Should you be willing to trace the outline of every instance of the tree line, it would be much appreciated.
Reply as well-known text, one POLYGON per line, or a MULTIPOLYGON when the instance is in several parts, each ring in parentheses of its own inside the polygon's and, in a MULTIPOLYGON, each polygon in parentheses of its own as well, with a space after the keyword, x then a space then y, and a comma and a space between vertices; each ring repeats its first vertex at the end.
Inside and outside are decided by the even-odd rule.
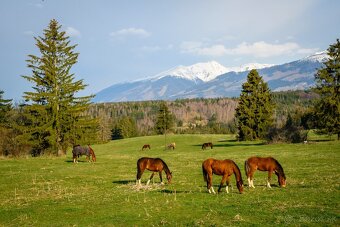
POLYGON ((92 96, 79 96, 78 92, 86 88, 83 80, 76 80, 71 67, 77 63, 79 53, 75 52, 76 45, 71 45, 69 38, 55 19, 51 21, 42 36, 35 37, 36 45, 39 50, 39 55, 29 55, 27 61, 27 67, 31 69, 31 74, 21 76, 32 84, 32 90, 24 93, 25 102, 14 106, 11 100, 2 99, 4 92, 0 90, 0 154, 16 156, 22 154, 29 154, 36 156, 47 153, 55 155, 63 155, 71 147, 78 144, 87 144, 137 136, 170 133, 236 133, 239 140, 253 140, 264 139, 270 141, 299 142, 306 138, 306 130, 316 128, 320 133, 335 134, 340 138, 340 69, 340 44, 339 39, 327 49, 329 58, 317 72, 315 76, 316 86, 310 91, 283 92, 273 93, 255 69, 250 71, 244 84, 239 98, 198 99, 186 100, 132 102, 116 103, 91 104, 92 96))

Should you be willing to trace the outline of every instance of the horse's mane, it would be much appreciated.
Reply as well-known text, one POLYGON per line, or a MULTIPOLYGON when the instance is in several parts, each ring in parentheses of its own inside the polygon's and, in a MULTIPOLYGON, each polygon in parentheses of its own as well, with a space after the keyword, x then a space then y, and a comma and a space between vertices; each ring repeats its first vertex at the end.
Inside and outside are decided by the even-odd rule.
POLYGON ((280 176, 281 175, 286 181, 286 176, 285 176, 283 168, 279 162, 275 159, 273 157, 273 159, 275 162, 278 169, 277 170, 280 176))
POLYGON ((241 172, 237 164, 233 161, 232 161, 234 165, 234 172, 237 177, 237 174, 240 180, 239 181, 242 185, 243 183, 241 172))
POLYGON ((163 160, 159 158, 163 164, 165 172, 167 173, 165 174, 171 174, 170 170, 167 165, 163 160))

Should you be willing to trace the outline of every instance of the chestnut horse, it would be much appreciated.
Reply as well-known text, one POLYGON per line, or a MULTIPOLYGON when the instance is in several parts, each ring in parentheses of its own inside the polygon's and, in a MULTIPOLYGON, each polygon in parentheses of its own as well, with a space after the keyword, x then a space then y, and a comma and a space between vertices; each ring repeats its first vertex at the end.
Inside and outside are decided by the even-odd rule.
POLYGON ((202 150, 204 150, 208 147, 211 147, 209 148, 213 149, 213 144, 210 142, 206 143, 203 143, 202 148, 202 150))
POLYGON ((203 176, 205 181, 207 182, 207 188, 209 193, 212 193, 211 192, 215 194, 215 192, 212 186, 212 175, 214 174, 223 176, 219 187, 218 192, 220 192, 222 188, 224 183, 226 182, 226 190, 228 194, 229 192, 228 188, 229 184, 230 176, 234 173, 236 180, 237 187, 240 193, 244 192, 243 191, 243 182, 240 170, 239 168, 234 161, 228 159, 224 160, 218 160, 210 158, 209 158, 202 163, 203 176))
POLYGON ((150 145, 149 144, 145 144, 144 146, 143 144, 142 150, 147 149, 145 148, 151 149, 150 145))
POLYGON ((273 172, 278 176, 278 182, 281 187, 285 187, 286 185, 286 177, 283 169, 279 162, 275 159, 271 157, 262 158, 260 157, 250 157, 249 159, 245 161, 245 170, 248 181, 248 186, 251 187, 256 188, 254 187, 253 178, 254 172, 257 170, 264 171, 268 171, 268 174, 267 187, 271 188, 270 182, 271 180, 271 176, 273 172))
POLYGON ((156 171, 157 173, 158 171, 160 179, 162 185, 163 184, 162 177, 162 171, 164 170, 166 174, 169 185, 171 183, 172 175, 172 174, 167 165, 162 159, 158 158, 154 158, 142 157, 144 158, 140 158, 137 162, 137 172, 136 183, 137 185, 141 185, 141 177, 145 169, 146 169, 153 172, 148 181, 147 180, 147 185, 149 184, 155 173, 156 171))
POLYGON ((90 146, 91 145, 85 146, 75 145, 73 148, 72 152, 73 156, 73 162, 76 163, 78 162, 78 158, 83 155, 86 155, 86 159, 90 162, 90 156, 92 156, 92 162, 96 162, 96 158, 95 154, 93 150, 90 146))

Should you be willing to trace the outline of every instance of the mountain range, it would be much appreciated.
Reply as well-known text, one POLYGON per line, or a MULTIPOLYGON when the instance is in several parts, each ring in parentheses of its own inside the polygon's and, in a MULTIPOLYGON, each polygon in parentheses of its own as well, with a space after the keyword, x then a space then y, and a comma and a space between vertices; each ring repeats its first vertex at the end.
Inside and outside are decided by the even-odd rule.
POLYGON ((259 73, 272 91, 301 90, 307 89, 315 85, 314 76, 317 70, 328 57, 325 51, 295 61, 278 65, 252 63, 237 67, 226 67, 214 61, 199 63, 189 66, 179 66, 160 73, 154 76, 130 82, 121 83, 115 84, 97 93, 92 102, 110 102, 133 101, 156 100, 170 100, 188 98, 206 98, 229 97, 239 97, 242 87, 242 85, 246 80, 248 74, 251 69, 257 69, 259 73))

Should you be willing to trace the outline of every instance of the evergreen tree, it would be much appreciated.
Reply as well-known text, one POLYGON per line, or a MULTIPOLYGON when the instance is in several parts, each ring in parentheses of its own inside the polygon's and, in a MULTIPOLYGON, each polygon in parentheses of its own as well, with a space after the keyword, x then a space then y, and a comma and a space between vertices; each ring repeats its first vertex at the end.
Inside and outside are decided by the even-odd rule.
POLYGON ((74 52, 76 45, 70 45, 69 37, 64 32, 60 30, 61 26, 53 18, 44 32, 44 37, 35 37, 36 45, 40 52, 40 56, 30 55, 27 61, 29 67, 32 71, 32 75, 22 77, 33 83, 33 91, 25 92, 24 99, 30 103, 26 107, 27 117, 31 123, 27 131, 30 135, 30 139, 37 148, 44 150, 50 150, 56 154, 65 154, 68 146, 83 142, 88 142, 96 137, 95 132, 96 122, 83 114, 90 104, 90 99, 94 96, 77 97, 76 93, 88 86, 83 83, 83 80, 75 80, 75 76, 71 71, 72 66, 76 63, 79 54, 74 52), (92 137, 87 139, 88 135, 92 137))
POLYGON ((321 132, 331 134, 338 134, 338 141, 340 138, 340 42, 338 38, 336 43, 332 44, 327 50, 329 58, 324 64, 322 68, 318 70, 315 76, 316 86, 314 91, 320 95, 320 99, 316 102, 315 107, 316 126, 321 132))
POLYGON ((235 116, 237 118, 238 130, 238 136, 239 140, 250 140, 263 139, 272 123, 273 104, 271 94, 267 84, 263 80, 261 76, 260 77, 258 73, 255 69, 250 71, 247 77, 247 81, 242 85, 242 90, 239 101, 235 116))
POLYGON ((160 107, 158 112, 155 128, 157 134, 163 134, 167 132, 169 130, 171 130, 174 124, 174 118, 172 114, 170 112, 166 103, 164 101, 160 103, 160 107))
POLYGON ((4 126, 8 124, 9 123, 8 121, 9 117, 8 115, 12 108, 12 103, 11 105, 12 100, 7 99, 3 99, 3 97, 4 91, 0 90, 0 126, 4 126))

